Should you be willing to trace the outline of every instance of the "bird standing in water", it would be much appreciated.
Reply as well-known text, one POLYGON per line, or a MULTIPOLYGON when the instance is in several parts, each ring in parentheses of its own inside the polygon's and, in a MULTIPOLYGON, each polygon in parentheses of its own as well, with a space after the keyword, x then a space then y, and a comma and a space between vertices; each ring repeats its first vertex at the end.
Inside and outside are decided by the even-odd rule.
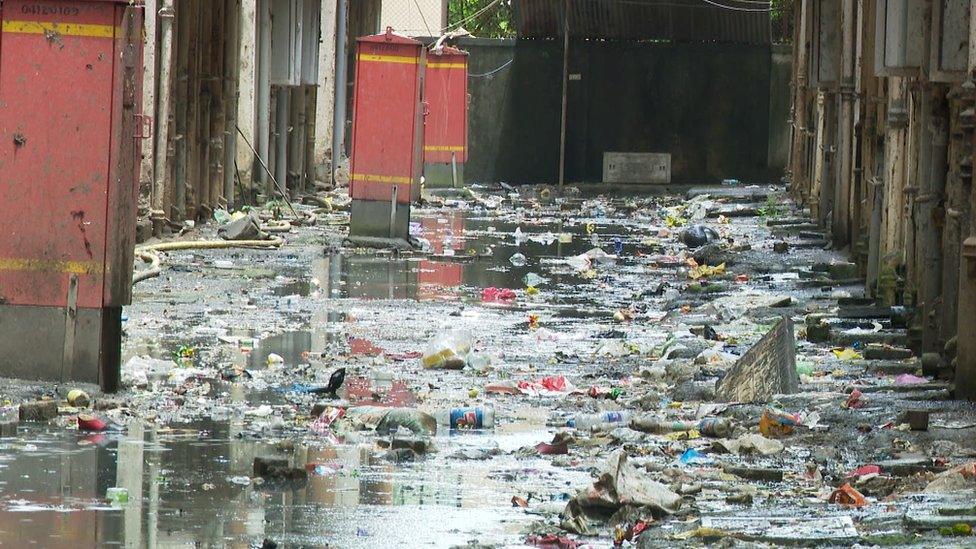
POLYGON ((337 393, 343 384, 346 372, 345 368, 339 368, 331 374, 328 384, 324 387, 313 389, 311 392, 315 394, 328 395, 333 398, 337 398, 337 393))

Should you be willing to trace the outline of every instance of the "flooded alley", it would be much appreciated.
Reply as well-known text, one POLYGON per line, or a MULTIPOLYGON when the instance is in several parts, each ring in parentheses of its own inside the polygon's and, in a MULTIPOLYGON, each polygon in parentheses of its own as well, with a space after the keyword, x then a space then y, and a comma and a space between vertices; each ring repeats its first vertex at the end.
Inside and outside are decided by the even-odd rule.
MULTIPOLYGON (((547 189, 476 188, 468 195, 432 196, 410 228, 426 251, 394 254, 341 247, 343 213, 299 207, 317 222, 289 230, 280 249, 165 252, 160 276, 140 282, 125 315, 123 394, 94 398, 94 409, 110 426, 97 433, 78 426, 68 407, 49 425, 21 423, 15 438, 3 439, 1 543, 60 547, 96 545, 150 546, 406 547, 608 546, 617 542, 649 547, 699 545, 719 539, 818 545, 938 543, 938 526, 970 520, 972 499, 957 490, 927 490, 972 455, 976 410, 948 399, 947 384, 919 376, 915 359, 870 358, 906 337, 900 311, 871 305, 841 257, 822 250, 823 238, 784 197, 781 187, 692 188, 679 195, 646 196, 618 193, 553 199, 547 189), (720 402, 715 381, 784 316, 795 321, 799 391, 756 404, 720 402), (422 365, 442 340, 462 341, 457 369, 426 368, 422 365), (761 436, 761 416, 773 410, 790 425, 776 439, 761 436), (809 318, 830 323, 831 340, 813 344, 809 318), (450 411, 477 410, 482 424, 450 425, 450 411), (340 367, 346 376, 335 397, 316 393, 340 367), (901 418, 910 409, 926 412, 926 431, 913 431, 901 418), (830 501, 841 483, 858 491, 857 504, 830 501), (642 431, 649 420, 674 424, 674 429, 642 431), (616 468, 616 486, 601 484, 609 466, 616 468), (702 427, 704 418, 722 421, 722 433, 702 427), (432 434, 420 426, 426 416, 439 421, 432 434)), ((43 390, 19 386, 19 398, 40 398, 43 390)), ((194 229, 184 239, 207 236, 194 229)))
POLYGON ((976 8, 965 0, 0 0, 0 547, 318 549, 570 549, 706 547, 976 547, 976 60, 976 8))

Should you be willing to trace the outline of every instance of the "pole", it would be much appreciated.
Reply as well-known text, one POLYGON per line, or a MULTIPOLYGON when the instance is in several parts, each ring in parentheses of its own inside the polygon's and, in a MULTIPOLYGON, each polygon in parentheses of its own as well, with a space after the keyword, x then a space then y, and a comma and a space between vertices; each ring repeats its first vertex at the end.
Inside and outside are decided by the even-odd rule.
MULTIPOLYGON (((255 157, 255 161, 262 162, 270 156, 270 131, 271 90, 270 79, 271 47, 270 0, 259 0, 257 6, 258 32, 258 60, 256 74, 257 83, 256 98, 256 126, 255 137, 257 153, 255 157)), ((273 191, 269 186, 265 172, 255 168, 252 173, 256 172, 256 178, 259 183, 259 191, 269 200, 273 195, 273 191)))
POLYGON ((333 120, 332 161, 331 167, 333 184, 337 184, 336 175, 342 156, 346 115, 347 91, 347 36, 348 32, 347 27, 348 5, 347 0, 337 0, 336 52, 335 89, 334 97, 333 120))
POLYGON ((173 21, 175 17, 175 11, 173 5, 173 0, 163 0, 163 6, 159 9, 161 41, 159 90, 158 101, 158 114, 156 138, 154 149, 154 180, 152 202, 152 222, 153 234, 158 237, 162 235, 163 224, 166 217, 164 209, 164 194, 166 175, 168 141, 169 137, 170 87, 171 78, 173 21))
POLYGON ((564 9, 564 48, 563 55, 562 88, 561 123, 560 134, 559 173, 558 177, 559 193, 562 196, 565 180, 565 157, 567 124, 568 94, 569 43, 569 34, 570 30, 569 19, 570 0, 565 0, 564 9))

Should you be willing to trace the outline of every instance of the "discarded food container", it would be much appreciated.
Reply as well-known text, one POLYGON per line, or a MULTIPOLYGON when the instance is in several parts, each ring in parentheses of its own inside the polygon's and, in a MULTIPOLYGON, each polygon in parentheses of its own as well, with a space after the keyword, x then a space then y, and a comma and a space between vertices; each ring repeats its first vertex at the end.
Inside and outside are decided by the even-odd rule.
POLYGON ((438 337, 430 343, 421 359, 423 367, 429 369, 462 369, 465 364, 465 358, 471 350, 471 336, 465 331, 455 331, 438 337))
POLYGON ((701 434, 708 437, 725 438, 731 436, 732 432, 732 423, 729 419, 723 418, 704 418, 698 422, 698 429, 701 434))
POLYGON ((80 431, 99 432, 107 430, 108 424, 102 420, 94 416, 82 414, 77 417, 78 428, 80 431))
POLYGON ((485 302, 513 301, 517 298, 517 294, 512 289, 504 288, 489 287, 482 290, 482 300, 485 302))
POLYGON ((799 418, 795 415, 771 408, 765 408, 759 422, 759 429, 762 434, 769 438, 778 438, 786 436, 792 433, 795 427, 800 423, 799 418))
POLYGON ((583 430, 589 430, 594 426, 606 423, 624 423, 629 422, 632 414, 628 411, 607 411, 599 413, 579 415, 569 419, 566 423, 567 427, 583 430))
POLYGON ((79 389, 75 389, 68 392, 67 397, 68 404, 74 407, 81 408, 87 408, 90 403, 90 396, 85 392, 79 389))
POLYGON ((494 413, 492 408, 488 407, 462 407, 442 410, 435 414, 438 424, 446 426, 453 430, 490 429, 494 427, 494 413))

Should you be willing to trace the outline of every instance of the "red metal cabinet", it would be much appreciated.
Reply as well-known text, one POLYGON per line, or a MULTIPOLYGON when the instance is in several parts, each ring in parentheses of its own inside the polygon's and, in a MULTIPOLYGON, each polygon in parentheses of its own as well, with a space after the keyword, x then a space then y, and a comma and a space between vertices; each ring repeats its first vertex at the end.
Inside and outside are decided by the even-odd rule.
POLYGON ((0 246, 0 356, 8 359, 24 345, 44 344, 6 365, 0 374, 52 379, 66 372, 76 379, 105 380, 98 370, 119 353, 117 349, 90 349, 88 326, 103 344, 122 306, 130 301, 138 183, 138 150, 136 114, 140 112, 142 8, 127 0, 4 0, 0 6, 0 246), (72 375, 72 362, 78 363, 72 375))
POLYGON ((421 147, 422 143, 423 113, 421 99, 425 51, 422 43, 394 33, 388 28, 387 33, 357 38, 350 180, 350 195, 355 200, 391 202, 392 186, 397 185, 397 202, 405 205, 419 198, 422 167, 421 147))
POLYGON ((425 120, 424 137, 424 161, 426 165, 439 164, 464 163, 467 159, 467 132, 468 128, 467 105, 468 88, 467 81, 468 53, 461 50, 445 46, 439 52, 435 50, 428 53, 425 73, 424 100, 428 110, 425 120))

